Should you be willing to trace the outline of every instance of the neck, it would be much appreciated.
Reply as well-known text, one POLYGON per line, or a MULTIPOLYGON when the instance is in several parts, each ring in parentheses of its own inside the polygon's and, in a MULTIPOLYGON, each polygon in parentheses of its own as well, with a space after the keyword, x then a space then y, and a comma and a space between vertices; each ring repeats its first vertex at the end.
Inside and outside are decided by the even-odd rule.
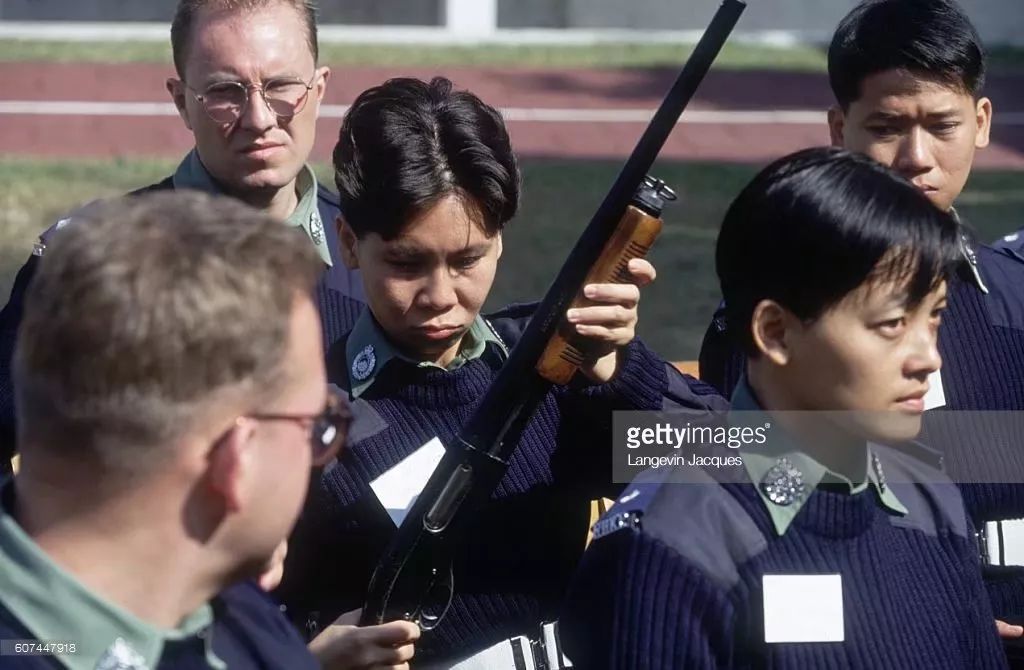
POLYGON ((35 476, 31 468, 24 468, 17 478, 14 517, 24 530, 49 557, 93 593, 158 628, 171 629, 219 592, 222 586, 216 574, 206 566, 201 546, 189 538, 181 527, 185 496, 179 496, 181 505, 169 505, 166 487, 161 491, 159 483, 135 487, 134 492, 101 498, 93 490, 86 490, 65 478, 59 482, 35 476))
POLYGON ((772 416, 797 443, 801 450, 833 472, 843 475, 855 481, 863 477, 866 464, 866 440, 848 429, 848 413, 807 406, 791 390, 789 385, 757 364, 748 366, 748 382, 760 407, 772 416))
POLYGON ((293 213, 298 205, 299 199, 297 192, 297 181, 293 180, 290 184, 279 189, 264 189, 255 191, 237 192, 227 192, 232 196, 259 210, 263 211, 273 217, 283 221, 293 213))

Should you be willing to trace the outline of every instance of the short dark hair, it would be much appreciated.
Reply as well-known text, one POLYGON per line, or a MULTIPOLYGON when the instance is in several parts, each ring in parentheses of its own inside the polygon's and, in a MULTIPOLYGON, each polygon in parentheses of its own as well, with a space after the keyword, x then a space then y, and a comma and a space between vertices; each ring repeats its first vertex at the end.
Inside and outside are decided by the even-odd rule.
POLYGON ((937 208, 909 182, 868 157, 836 148, 812 148, 784 157, 761 171, 731 204, 724 219, 716 249, 716 267, 726 305, 726 315, 731 331, 748 355, 757 354, 750 329, 755 306, 764 299, 772 299, 809 323, 864 283, 900 282, 906 287, 910 304, 915 306, 961 263, 959 228, 955 218, 937 208))
POLYGON ((203 10, 230 12, 253 11, 274 5, 282 5, 292 7, 299 15, 306 27, 308 44, 315 62, 318 62, 319 52, 318 45, 317 10, 315 0, 179 0, 171 25, 171 39, 173 59, 179 78, 184 79, 186 66, 188 48, 190 47, 195 20, 199 12, 203 10))
POLYGON ((479 209, 484 228, 492 234, 502 229, 518 210, 521 174, 501 114, 469 91, 455 91, 450 80, 438 76, 429 83, 413 78, 396 78, 362 92, 345 116, 333 154, 335 178, 344 217, 358 237, 373 232, 392 240, 410 221, 449 194, 467 198, 479 209))
POLYGON ((864 0, 841 21, 833 37, 828 53, 828 69, 831 88, 837 101, 844 110, 860 97, 862 81, 871 75, 890 70, 904 70, 927 79, 939 82, 977 97, 983 88, 985 79, 985 54, 980 38, 966 14, 954 0, 864 0))

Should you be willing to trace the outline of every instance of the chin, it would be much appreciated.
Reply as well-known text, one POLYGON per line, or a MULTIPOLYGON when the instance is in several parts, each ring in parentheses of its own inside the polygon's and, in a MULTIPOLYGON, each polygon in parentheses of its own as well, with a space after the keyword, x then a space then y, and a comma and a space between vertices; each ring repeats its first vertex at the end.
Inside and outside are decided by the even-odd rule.
POLYGON ((249 191, 257 191, 276 190, 289 186, 295 179, 302 168, 301 164, 297 166, 265 167, 248 173, 240 172, 245 176, 235 180, 236 188, 249 191))
POLYGON ((891 444, 905 442, 915 439, 920 432, 922 423, 922 416, 918 414, 910 414, 897 411, 874 413, 864 426, 866 434, 869 440, 885 444, 891 444))
POLYGON ((934 191, 930 192, 926 192, 925 195, 935 206, 944 211, 949 211, 953 205, 953 199, 946 194, 938 191, 934 191))

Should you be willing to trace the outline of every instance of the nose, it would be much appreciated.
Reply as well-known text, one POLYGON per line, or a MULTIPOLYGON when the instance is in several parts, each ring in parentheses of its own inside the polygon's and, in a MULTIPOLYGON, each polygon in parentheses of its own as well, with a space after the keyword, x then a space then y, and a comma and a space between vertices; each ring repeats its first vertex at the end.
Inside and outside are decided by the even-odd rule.
POLYGON ((934 161, 928 136, 924 129, 915 127, 903 137, 900 143, 894 166, 900 173, 910 178, 929 172, 934 166, 934 161))
POLYGON ((911 348, 904 363, 904 373, 911 378, 925 379, 929 375, 941 368, 942 360, 937 344, 937 329, 927 324, 922 324, 913 330, 910 344, 911 348))
POLYGON ((418 297, 419 306, 434 313, 442 313, 457 305, 458 299, 454 280, 445 268, 441 267, 432 272, 421 288, 418 297))
POLYGON ((260 135, 276 125, 278 121, 276 114, 267 105, 262 89, 253 86, 248 89, 249 94, 247 102, 238 120, 238 126, 260 135))

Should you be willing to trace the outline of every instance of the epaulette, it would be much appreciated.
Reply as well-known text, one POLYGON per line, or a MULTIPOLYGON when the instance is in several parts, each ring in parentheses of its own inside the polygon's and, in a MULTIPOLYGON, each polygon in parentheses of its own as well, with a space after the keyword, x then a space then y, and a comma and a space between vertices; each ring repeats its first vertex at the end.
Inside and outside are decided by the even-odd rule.
POLYGON ((56 234, 65 227, 85 218, 87 214, 104 201, 100 200, 94 200, 84 205, 69 212, 40 234, 38 239, 33 248, 32 255, 40 257, 44 255, 47 248, 56 234))
POLYGON ((317 184, 317 196, 318 200, 322 201, 336 208, 340 208, 340 200, 338 195, 318 181, 317 184))
POLYGON ((592 528, 593 539, 599 539, 624 528, 640 528, 642 513, 633 511, 625 511, 627 512, 613 513, 603 517, 596 522, 592 528))
MULTIPOLYGON (((36 256, 43 256, 50 241, 55 233, 76 220, 84 218, 86 214, 104 202, 101 198, 89 202, 82 206, 72 210, 43 232, 34 246, 32 254, 36 256)), ((167 177, 159 182, 128 192, 127 197, 137 196, 159 191, 174 190, 173 177, 167 177)))
POLYGON ((593 525, 592 530, 593 539, 596 540, 626 528, 641 529, 643 515, 646 508, 654 499, 665 478, 665 473, 651 470, 643 472, 624 490, 622 494, 601 518, 593 525))
POLYGON ((539 303, 535 302, 528 303, 513 303, 495 312, 485 315, 485 319, 493 331, 505 344, 518 342, 526 328, 539 303))
POLYGON ((941 471, 945 471, 944 457, 942 452, 923 443, 918 441, 910 441, 901 443, 898 447, 891 447, 896 451, 900 452, 936 470, 941 471))
POLYGON ((915 528, 929 535, 936 535, 940 529, 946 529, 966 539, 970 534, 963 500, 957 485, 940 471, 902 449, 893 448, 882 445, 873 445, 874 452, 879 458, 887 479, 887 485, 893 489, 899 500, 909 510, 905 516, 892 516, 889 522, 895 526, 915 528))

